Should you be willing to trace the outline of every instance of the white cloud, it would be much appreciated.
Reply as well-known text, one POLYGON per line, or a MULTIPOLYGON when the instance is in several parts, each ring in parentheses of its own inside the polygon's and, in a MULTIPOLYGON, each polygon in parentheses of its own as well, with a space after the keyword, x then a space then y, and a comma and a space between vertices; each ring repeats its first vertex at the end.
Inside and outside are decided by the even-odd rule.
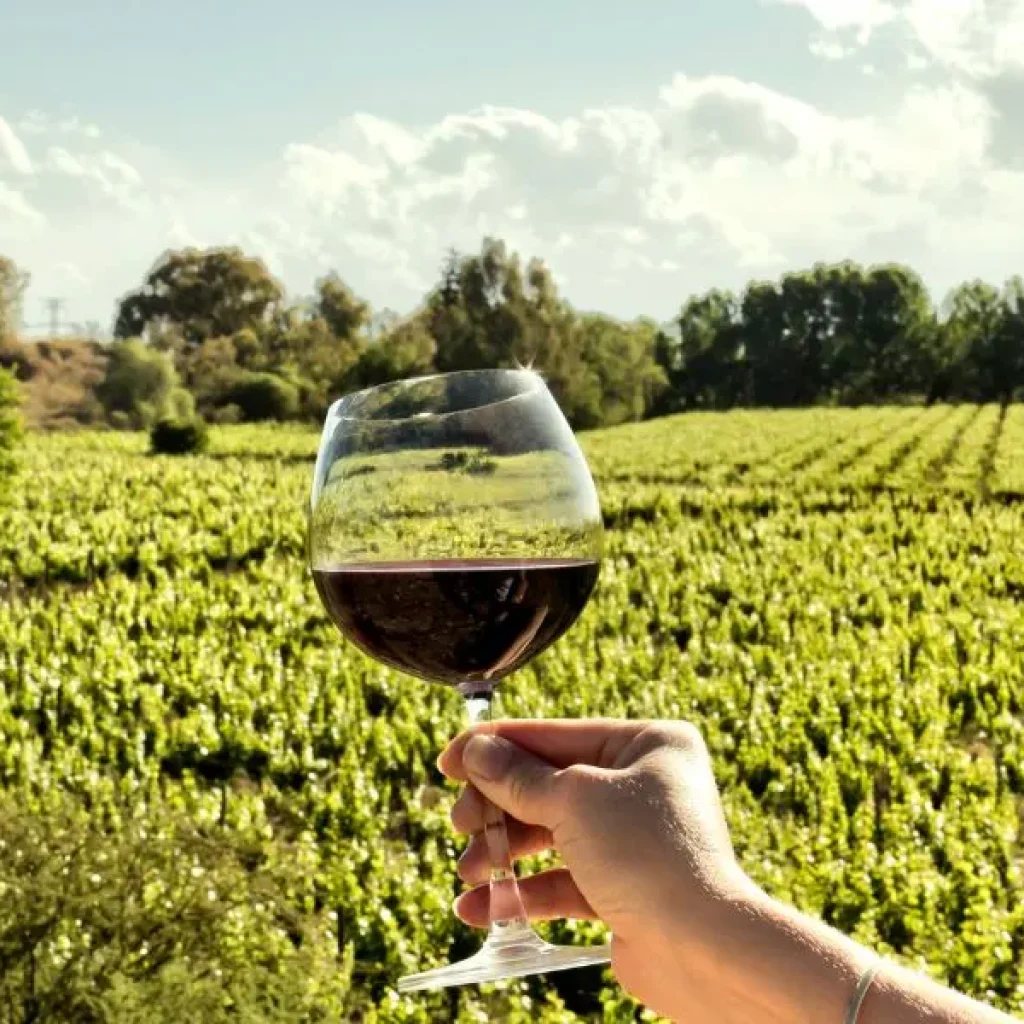
POLYGON ((83 148, 74 153, 60 145, 52 145, 47 148, 44 170, 65 178, 80 179, 87 193, 98 191, 113 200, 121 207, 138 212, 147 212, 148 206, 141 174, 131 163, 110 150, 95 148, 83 148))
POLYGON ((886 0, 769 0, 769 2, 792 6, 804 6, 827 31, 838 31, 848 29, 856 30, 859 39, 864 42, 876 28, 891 21, 894 16, 892 4, 886 0))
POLYGON ((22 175, 29 175, 33 173, 33 165, 26 148, 11 126, 0 116, 0 168, 5 163, 13 171, 22 175))
POLYGON ((53 267, 55 277, 62 279, 73 287, 88 284, 90 280, 89 276, 76 264, 68 261, 61 261, 53 267))
POLYGON ((1024 66, 1024 0, 762 0, 805 8, 827 33, 825 39, 811 43, 812 52, 831 58, 841 51, 848 55, 854 49, 848 45, 851 40, 864 47, 883 29, 898 28, 920 48, 921 54, 911 54, 911 59, 925 57, 931 61, 971 76, 985 76, 1024 66))
MULTIPOLYGON (((872 54, 846 70, 861 90, 866 65, 879 71, 859 110, 832 108, 813 92, 790 94, 741 77, 676 75, 645 102, 585 107, 560 117, 538 110, 485 106, 420 124, 398 123, 367 112, 346 116, 311 138, 281 139, 276 161, 212 181, 80 121, 30 113, 16 123, 40 154, 32 178, 17 177, 11 159, 0 165, 0 237, 17 239, 10 253, 33 272, 41 294, 63 294, 73 319, 108 321, 116 296, 135 286, 162 251, 173 246, 236 243, 264 257, 295 294, 308 293, 314 280, 332 266, 377 305, 409 309, 435 281, 447 248, 474 249, 484 234, 498 235, 524 254, 546 257, 574 303, 623 315, 669 315, 694 290, 731 285, 823 259, 905 260, 924 272, 937 292, 966 276, 1006 277, 1020 259, 1018 224, 1024 214, 1024 145, 1012 143, 1024 89, 1008 79, 998 91, 969 78, 958 48, 981 37, 967 27, 972 0, 956 0, 944 24, 914 29, 915 53, 872 54), (907 59, 938 61, 941 51, 945 74, 909 75, 907 59), (84 268, 82 282, 67 267, 84 268)), ((859 41, 900 26, 910 32, 925 0, 864 0, 852 3, 800 0, 819 22, 812 30, 824 56, 861 52, 859 41)))
POLYGON ((47 165, 55 171, 73 177, 83 177, 87 174, 81 162, 65 149, 58 146, 50 146, 47 152, 47 165))
POLYGON ((28 226, 38 226, 46 220, 45 216, 28 202, 22 194, 0 180, 0 227, 13 232, 18 229, 22 229, 28 226))
POLYGON ((78 117, 56 119, 39 110, 30 110, 21 117, 17 126, 22 133, 34 135, 50 134, 75 135, 90 139, 98 139, 101 133, 99 128, 96 124, 84 121, 78 117))
POLYGON ((809 47, 811 53, 824 60, 833 61, 843 60, 856 51, 854 47, 843 44, 833 37, 826 36, 812 41, 809 47))

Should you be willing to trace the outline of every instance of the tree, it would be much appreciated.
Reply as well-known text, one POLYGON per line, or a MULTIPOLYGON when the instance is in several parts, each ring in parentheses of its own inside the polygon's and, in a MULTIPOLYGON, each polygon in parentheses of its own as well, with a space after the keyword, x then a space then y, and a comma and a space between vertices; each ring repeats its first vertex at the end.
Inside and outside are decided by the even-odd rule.
POLYGON ((891 398, 899 394, 910 395, 928 394, 936 369, 934 362, 937 338, 937 321, 926 287, 917 273, 905 266, 890 264, 872 268, 864 278, 863 314, 859 335, 866 350, 869 373, 866 390, 874 400, 891 398))
POLYGON ((16 340, 21 323, 22 301, 31 277, 19 269, 12 259, 0 255, 0 343, 10 340, 16 340))
POLYGON ((501 240, 485 239, 479 254, 464 256, 452 252, 443 266, 441 284, 428 296, 424 319, 436 344, 436 366, 439 371, 528 366, 542 373, 557 401, 573 423, 591 419, 595 392, 600 386, 588 376, 576 314, 560 296, 546 264, 534 258, 524 268, 518 254, 508 252, 501 240))
POLYGON ((565 343, 572 321, 547 268, 540 260, 532 260, 524 270, 518 254, 509 252, 501 240, 485 238, 480 253, 461 257, 453 251, 443 267, 441 284, 428 298, 426 318, 437 347, 436 365, 441 372, 532 364, 548 373, 556 372, 560 347, 565 343))
POLYGON ((415 316, 399 323, 378 340, 371 341, 363 350, 347 384, 360 388, 371 387, 390 381, 425 375, 433 371, 436 351, 436 344, 422 316, 415 316))
POLYGON ((579 328, 583 360, 593 381, 597 401, 596 416, 593 406, 588 410, 588 421, 577 411, 572 417, 579 426, 612 425, 642 419, 668 385, 667 375, 655 360, 655 340, 658 334, 657 324, 643 320, 628 324, 597 314, 586 314, 580 320, 579 328))
POLYGON ((675 408, 728 408, 750 400, 746 349, 743 337, 740 302, 732 292, 713 290, 704 295, 691 298, 684 306, 676 321, 679 333, 678 345, 669 345, 665 336, 661 340, 659 361, 666 374, 670 387, 676 396, 675 408))
POLYGON ((847 364, 864 361, 850 346, 851 340, 860 341, 859 328, 850 321, 859 315, 859 305, 855 300, 861 281, 861 269, 852 262, 834 265, 818 264, 809 270, 785 274, 778 283, 762 282, 748 285, 743 302, 743 332, 756 404, 775 406, 808 405, 834 396, 851 367, 847 364))
POLYGON ((136 428, 148 426, 166 410, 174 395, 177 384, 177 377, 170 356, 149 347, 137 338, 116 344, 112 347, 104 376, 97 388, 97 395, 108 415, 120 413, 136 428))
POLYGON ((947 317, 943 326, 949 368, 955 368, 950 375, 948 391, 955 392, 957 397, 983 401, 1012 394, 1020 379, 1019 358, 1010 344, 1006 326, 1006 307, 998 289, 980 279, 959 285, 946 300, 947 317))
POLYGON ((341 336, 335 333, 326 319, 319 315, 304 320, 296 313, 286 330, 270 337, 264 369, 289 376, 302 382, 307 398, 308 412, 319 417, 327 407, 329 396, 344 388, 361 356, 366 342, 360 332, 341 336))
POLYGON ((283 298, 283 288, 260 260, 247 256, 237 247, 202 249, 192 248, 167 252, 148 274, 142 287, 127 295, 120 303, 114 333, 120 338, 139 337, 153 330, 176 328, 186 346, 196 347, 209 338, 232 335, 246 328, 260 331, 269 325, 283 298))
POLYGON ((340 339, 351 339, 370 323, 370 309, 368 304, 357 297, 336 272, 333 271, 316 282, 316 296, 313 309, 314 315, 324 321, 331 334, 340 339))

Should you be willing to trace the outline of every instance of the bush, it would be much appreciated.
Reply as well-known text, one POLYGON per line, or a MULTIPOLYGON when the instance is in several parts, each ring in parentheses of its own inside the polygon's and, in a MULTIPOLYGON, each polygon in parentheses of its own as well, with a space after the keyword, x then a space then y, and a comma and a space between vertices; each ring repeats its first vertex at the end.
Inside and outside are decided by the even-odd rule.
POLYGON ((203 826, 167 808, 87 807, 68 795, 59 795, 44 809, 28 810, 23 799, 3 793, 0 806, 0 1022, 35 1021, 50 1024, 158 1024, 201 1020, 206 1024, 264 1024, 314 1020, 328 1024, 349 1020, 350 960, 339 954, 328 915, 295 910, 292 896, 311 903, 310 846, 244 838, 230 830, 203 826))
POLYGON ((175 387, 169 394, 160 412, 160 419, 167 418, 181 420, 187 420, 195 418, 196 412, 194 396, 187 389, 180 387, 175 387))
POLYGON ((229 403, 213 410, 209 418, 212 422, 222 425, 233 425, 242 422, 242 411, 239 406, 233 403, 229 403))
POLYGON ((4 370, 0 370, 0 475, 11 471, 15 464, 15 451, 23 432, 20 411, 20 395, 16 379, 4 370))
POLYGON ((128 414, 136 427, 147 427, 166 409, 172 394, 177 386, 177 378, 171 358, 165 353, 154 350, 137 339, 115 344, 111 349, 104 377, 97 387, 97 395, 108 415, 118 411, 128 414))
POLYGON ((151 449, 154 454, 169 454, 173 455, 199 453, 207 449, 209 441, 208 429, 204 421, 198 417, 183 419, 168 417, 159 420, 154 426, 151 432, 151 449))
POLYGON ((231 402, 238 406, 245 421, 254 422, 269 420, 286 420, 296 417, 299 405, 299 397, 296 387, 277 375, 269 373, 246 373, 241 376, 232 388, 228 396, 231 402))

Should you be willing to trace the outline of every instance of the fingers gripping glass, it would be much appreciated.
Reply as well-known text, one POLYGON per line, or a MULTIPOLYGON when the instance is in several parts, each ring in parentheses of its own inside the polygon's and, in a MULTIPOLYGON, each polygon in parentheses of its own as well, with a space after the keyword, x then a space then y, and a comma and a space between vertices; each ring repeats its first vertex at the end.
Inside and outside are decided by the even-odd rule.
MULTIPOLYGON (((316 587, 331 617, 347 637, 377 660, 424 680, 453 686, 465 697, 472 721, 489 719, 495 686, 559 638, 574 622, 587 603, 597 579, 602 537, 600 509, 590 472, 569 427, 541 378, 530 371, 496 370, 447 374, 390 384, 346 396, 329 410, 311 489, 310 554, 316 587)), ((401 979, 399 989, 404 992, 499 980, 609 962, 609 946, 565 947, 545 943, 529 926, 514 871, 503 813, 489 805, 484 836, 491 862, 490 927, 483 949, 466 961, 401 979)))

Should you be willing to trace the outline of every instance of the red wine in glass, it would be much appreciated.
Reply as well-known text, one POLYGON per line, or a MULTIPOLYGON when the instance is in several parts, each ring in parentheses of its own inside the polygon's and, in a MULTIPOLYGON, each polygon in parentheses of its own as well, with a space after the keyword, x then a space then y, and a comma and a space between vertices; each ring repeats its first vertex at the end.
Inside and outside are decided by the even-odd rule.
POLYGON ((417 677, 458 687, 472 681, 477 695, 525 664, 561 637, 583 611, 597 580, 599 568, 597 560, 506 560, 492 559, 397 563, 366 563, 314 570, 313 576, 325 609, 344 635, 375 659, 417 677))

